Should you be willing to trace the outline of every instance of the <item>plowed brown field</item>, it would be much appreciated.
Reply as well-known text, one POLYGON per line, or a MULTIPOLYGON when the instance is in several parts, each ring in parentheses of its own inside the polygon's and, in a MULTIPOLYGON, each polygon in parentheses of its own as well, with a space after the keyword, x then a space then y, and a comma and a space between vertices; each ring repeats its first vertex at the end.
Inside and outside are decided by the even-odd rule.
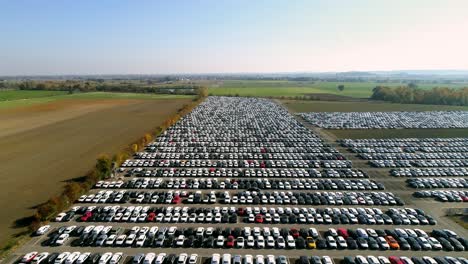
POLYGON ((184 105, 189 103, 190 99, 160 99, 142 100, 112 99, 64 99, 48 103, 10 109, 0 110, 0 235, 0 244, 4 242, 9 236, 22 230, 13 228, 13 221, 33 214, 33 207, 43 202, 61 190, 63 183, 67 180, 82 176, 93 166, 96 158, 101 153, 114 153, 160 124, 184 105))

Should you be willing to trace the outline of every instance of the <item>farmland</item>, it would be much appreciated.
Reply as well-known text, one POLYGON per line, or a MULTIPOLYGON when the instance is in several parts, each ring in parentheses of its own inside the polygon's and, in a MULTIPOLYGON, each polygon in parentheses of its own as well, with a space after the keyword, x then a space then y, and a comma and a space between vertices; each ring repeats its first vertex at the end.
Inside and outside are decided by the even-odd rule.
POLYGON ((93 93, 70 95, 61 94, 47 97, 38 97, 39 93, 15 91, 8 98, 31 98, 0 102, 0 145, 3 150, 0 155, 3 162, 0 180, 0 202, 4 212, 0 221, 1 243, 9 236, 22 230, 10 228, 14 220, 33 214, 32 208, 60 191, 63 183, 67 180, 82 176, 92 167, 99 153, 114 153, 156 126, 172 115, 185 104, 190 102, 190 97, 148 95, 140 94, 127 94, 93 93))
POLYGON ((31 91, 33 90, 27 91, 10 90, 6 91, 0 91, 0 102, 5 101, 24 99, 41 98, 54 96, 63 95, 64 95, 68 92, 62 91, 31 91))
MULTIPOLYGON (((315 82, 309 81, 298 81, 276 80, 271 81, 261 80, 225 80, 217 82, 208 82, 202 83, 209 87, 210 94, 215 95, 236 95, 243 96, 278 97, 283 96, 288 97, 301 96, 315 94, 333 94, 358 98, 368 98, 372 93, 374 87, 379 85, 393 87, 402 86, 406 84, 395 82, 382 83, 372 82, 329 82, 319 81, 315 82), (344 90, 340 92, 337 88, 340 84, 345 86, 344 90)), ((433 84, 425 83, 417 86, 422 89, 429 89, 438 86, 453 88, 458 88, 466 86, 466 84, 433 84)))

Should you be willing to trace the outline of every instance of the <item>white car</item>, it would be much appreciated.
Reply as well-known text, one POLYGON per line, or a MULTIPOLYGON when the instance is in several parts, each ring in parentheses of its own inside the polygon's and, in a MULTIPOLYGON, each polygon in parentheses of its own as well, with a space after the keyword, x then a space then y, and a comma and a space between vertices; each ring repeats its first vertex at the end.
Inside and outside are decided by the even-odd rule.
POLYGON ((220 254, 215 254, 217 253, 213 254, 212 255, 211 260, 211 264, 220 264, 221 257, 220 254))
POLYGON ((122 258, 123 254, 122 252, 118 252, 116 253, 115 253, 112 257, 109 262, 109 264, 115 264, 119 263, 119 262, 122 258))
POLYGON ((242 237, 237 237, 236 240, 236 247, 239 248, 244 248, 245 244, 245 239, 242 237))
POLYGON ((66 214, 62 212, 63 213, 60 213, 56 216, 55 221, 55 222, 59 222, 63 221, 63 219, 66 215, 66 214))
POLYGON ((38 254, 39 253, 35 251, 33 252, 27 253, 27 254, 23 256, 20 262, 23 263, 31 262, 38 254))
POLYGON ((62 232, 65 234, 69 234, 74 230, 76 229, 76 226, 72 225, 73 226, 69 226, 62 232))
POLYGON ((125 241, 125 245, 128 246, 134 245, 133 244, 136 238, 136 235, 135 234, 132 234, 128 235, 128 236, 125 241))
POLYGON ((144 256, 143 264, 150 264, 154 262, 152 261, 156 258, 156 254, 154 253, 149 253, 147 254, 146 254, 145 258, 144 256))
POLYGON ((177 262, 177 264, 186 264, 186 263, 188 259, 188 254, 184 253, 183 253, 179 255, 177 262))
POLYGON ((72 264, 79 258, 80 254, 80 252, 75 252, 71 253, 67 258, 66 257, 65 264, 72 264))
POLYGON ((188 260, 188 264, 197 264, 198 260, 198 254, 191 254, 188 260))
POLYGON ((270 248, 274 248, 275 246, 275 241, 273 237, 274 236, 268 236, 266 240, 267 247, 270 248))
POLYGON ((216 246, 220 248, 224 246, 224 240, 225 240, 223 236, 218 236, 216 240, 216 246))
POLYGON ((249 246, 250 248, 254 247, 255 243, 253 236, 248 236, 247 239, 246 243, 248 248, 249 246))
POLYGON ((106 252, 108 253, 104 253, 100 258, 98 264, 107 264, 110 259, 111 259, 113 254, 110 252, 106 252))
POLYGON ((178 247, 182 247, 184 243, 185 239, 185 236, 183 235, 179 235, 176 239, 176 246, 178 247))
POLYGON ((257 243, 257 248, 265 248, 265 240, 263 236, 257 236, 256 245, 257 243))
POLYGON ((146 235, 140 235, 136 238, 136 242, 135 243, 137 247, 143 247, 144 244, 146 240, 146 235))
POLYGON ((63 262, 67 259, 70 254, 70 252, 62 252, 64 253, 59 254, 56 259, 55 258, 54 264, 60 264, 65 263, 63 262))
POLYGON ((288 235, 286 241, 288 248, 295 248, 296 246, 295 241, 293 237, 294 236, 288 235))
POLYGON ((280 249, 282 249, 286 248, 286 242, 284 238, 280 236, 279 238, 278 236, 276 243, 277 243, 277 247, 280 249))
POLYGON ((47 252, 43 252, 41 253, 36 255, 32 261, 32 263, 36 264, 40 264, 43 261, 49 256, 49 253, 47 252))
POLYGON ((37 235, 43 235, 50 229, 50 225, 44 225, 37 229, 36 234, 37 235))
POLYGON ((91 253, 89 252, 84 252, 86 253, 82 253, 78 258, 76 262, 76 264, 81 264, 85 263, 85 262, 89 257, 91 253))
POLYGON ((61 234, 58 238, 55 243, 57 245, 62 245, 68 240, 69 236, 69 234, 61 234))

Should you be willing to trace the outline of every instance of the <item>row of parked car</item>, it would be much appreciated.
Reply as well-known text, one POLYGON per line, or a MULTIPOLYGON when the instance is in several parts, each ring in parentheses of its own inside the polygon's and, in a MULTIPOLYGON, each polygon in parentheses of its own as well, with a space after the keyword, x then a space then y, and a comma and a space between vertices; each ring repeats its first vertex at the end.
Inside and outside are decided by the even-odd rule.
POLYGON ((415 188, 468 188, 468 181, 464 178, 411 178, 406 180, 407 183, 410 187, 415 188))
POLYGON ((402 169, 394 169, 390 170, 390 175, 397 177, 439 177, 468 176, 468 168, 406 168, 402 169))
POLYGON ((219 180, 216 178, 206 178, 184 179, 171 178, 166 180, 162 178, 133 178, 132 180, 126 181, 100 181, 96 183, 95 188, 106 189, 195 189, 284 189, 289 190, 293 189, 312 190, 384 190, 384 184, 372 180, 364 179, 351 180, 347 179, 277 179, 271 180, 267 178, 247 179, 229 179, 219 180))
POLYGON ((361 158, 368 160, 416 160, 423 159, 421 160, 443 159, 448 159, 446 160, 455 159, 468 159, 468 152, 454 152, 444 153, 440 152, 438 153, 361 153, 357 155, 361 158))
POLYGON ((424 128, 468 128, 468 111, 424 111, 422 112, 322 112, 300 113, 299 115, 311 124, 318 127, 329 129, 391 129, 424 128))
POLYGON ((409 138, 407 139, 362 139, 356 140, 346 139, 340 141, 341 145, 358 154, 360 158, 368 160, 371 165, 377 167, 468 167, 468 154, 464 150, 468 142, 468 138, 438 139, 432 139, 428 138, 422 139, 415 139, 409 138))
POLYGON ((420 191, 414 192, 413 196, 420 198, 433 198, 437 200, 437 201, 446 202, 468 202, 468 191, 454 190, 429 190, 425 191, 420 191))
MULTIPOLYGON (((357 257, 346 256, 342 263, 345 264, 467 264, 468 260, 462 256, 457 258, 449 256, 438 256, 433 258, 428 256, 419 257, 413 256, 414 257, 398 256, 391 256, 387 257, 381 256, 376 257, 371 255, 366 257, 361 255, 355 256, 357 257)), ((321 264, 319 263, 312 263, 315 264, 321 264)))
MULTIPOLYGON (((19 263, 28 263, 81 264, 85 263, 116 264, 123 262, 123 252, 111 253, 112 252, 91 254, 90 252, 77 252, 48 253, 50 252, 30 252, 21 257, 19 263)), ((468 264, 468 260, 463 257, 456 258, 448 256, 431 257, 427 256, 422 257, 390 256, 390 257, 370 255, 366 257, 358 255, 354 257, 348 256, 344 257, 342 263, 347 264, 468 264)), ((264 255, 243 255, 224 253, 225 254, 215 253, 209 257, 209 263, 214 264, 289 264, 290 260, 286 256, 264 255)), ((182 253, 178 254, 152 253, 142 253, 134 255, 131 259, 131 264, 196 264, 200 263, 201 259, 198 254, 192 254, 182 253)), ((299 256, 296 261, 296 264, 334 264, 335 262, 330 256, 299 256)))
POLYGON ((169 153, 163 152, 150 153, 146 152, 140 152, 135 154, 135 159, 162 160, 170 159, 171 160, 177 159, 178 160, 341 160, 345 159, 344 156, 338 153, 315 153, 305 152, 297 153, 293 152, 273 153, 253 153, 249 152, 233 153, 200 152, 185 152, 187 153, 179 152, 176 153, 172 152, 169 153))
POLYGON ((253 155, 268 153, 268 154, 275 153, 321 153, 323 154, 338 153, 337 150, 324 143, 320 140, 315 140, 313 141, 305 142, 305 144, 293 144, 291 147, 288 142, 256 142, 253 146, 252 143, 232 142, 226 143, 228 142, 218 142, 222 144, 203 144, 203 146, 180 146, 183 144, 170 144, 167 142, 162 141, 150 143, 145 147, 145 151, 137 153, 137 157, 146 158, 153 158, 157 157, 156 153, 199 153, 232 154, 237 153, 253 155))
POLYGON ((290 160, 292 159, 284 160, 250 160, 234 159, 214 160, 192 159, 183 160, 175 159, 133 159, 131 160, 127 160, 120 166, 127 167, 207 167, 230 168, 239 168, 237 167, 246 168, 351 168, 352 164, 350 160, 314 160, 302 159, 290 160))
POLYGON ((399 138, 377 139, 342 139, 338 141, 342 146, 352 149, 356 147, 357 153, 366 152, 372 152, 373 149, 378 149, 381 153, 401 152, 402 147, 407 152, 438 152, 442 149, 442 152, 463 152, 467 149, 468 138, 464 137, 456 137, 452 138, 399 138))
POLYGON ((374 167, 378 167, 382 168, 387 167, 393 168, 412 167, 468 167, 468 160, 369 160, 369 164, 374 167))
POLYGON ((468 249, 468 239, 459 236, 451 230, 434 230, 429 234, 420 229, 406 229, 398 228, 393 230, 389 229, 384 230, 367 228, 348 229, 342 228, 330 228, 321 235, 315 228, 303 229, 270 227, 218 228, 209 227, 181 228, 175 226, 158 228, 158 226, 146 227, 134 226, 131 230, 115 229, 110 226, 90 226, 82 227, 70 226, 64 227, 53 233, 47 243, 51 245, 63 245, 72 236, 79 236, 79 238, 71 243, 71 246, 156 247, 187 247, 224 248, 238 248, 307 249, 360 249, 383 250, 432 250, 463 251, 468 249))
MULTIPOLYGON (((272 223, 307 224, 355 224, 378 225, 435 225, 436 221, 430 216, 420 209, 404 208, 391 208, 385 212, 377 208, 341 208, 285 207, 271 208, 263 207, 247 207, 243 208, 229 207, 200 208, 178 207, 166 207, 132 206, 126 207, 125 206, 112 206, 98 207, 94 206, 86 207, 75 207, 68 213, 73 213, 77 220, 83 222, 132 222, 187 223, 237 223, 239 218, 240 222, 253 223, 263 223, 268 224, 272 223)), ((61 221, 62 218, 55 219, 61 221)))
POLYGON ((281 205, 283 204, 302 205, 404 205, 404 201, 390 192, 363 192, 359 191, 331 192, 318 192, 266 191, 258 190, 246 191, 210 191, 208 194, 201 191, 182 191, 178 190, 174 191, 130 191, 122 190, 118 191, 112 190, 102 190, 95 194, 82 195, 77 202, 86 203, 119 203, 121 204, 129 202, 139 204, 158 204, 162 203, 171 204, 178 204, 182 203, 191 204, 213 204, 217 203, 224 204, 276 204, 281 205))
POLYGON ((234 169, 230 168, 159 168, 155 169, 141 168, 133 168, 125 170, 125 176, 148 177, 274 177, 287 178, 291 177, 298 178, 308 178, 306 177, 317 178, 368 178, 367 174, 361 170, 353 169, 349 168, 345 169, 324 169, 320 170, 316 169, 288 168, 279 169, 273 168, 260 168, 252 169, 238 168, 234 169))

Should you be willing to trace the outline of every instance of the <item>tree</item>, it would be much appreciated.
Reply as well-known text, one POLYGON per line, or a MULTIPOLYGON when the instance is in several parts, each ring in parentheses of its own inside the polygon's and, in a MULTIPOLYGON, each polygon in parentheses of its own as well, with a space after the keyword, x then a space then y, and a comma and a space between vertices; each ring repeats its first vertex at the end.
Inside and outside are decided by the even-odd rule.
POLYGON ((98 174, 98 178, 101 179, 109 177, 111 173, 112 167, 112 162, 108 155, 103 154, 99 156, 96 163, 96 167, 95 167, 98 174))
POLYGON ((342 92, 344 90, 345 86, 343 84, 339 84, 341 85, 337 85, 339 86, 337 87, 340 92, 342 92))
POLYGON ((198 98, 203 98, 208 96, 208 88, 206 87, 199 87, 196 89, 197 95, 198 98))
POLYGON ((69 201, 75 201, 81 194, 83 190, 82 191, 81 185, 75 182, 71 182, 65 185, 63 194, 67 197, 69 201))

